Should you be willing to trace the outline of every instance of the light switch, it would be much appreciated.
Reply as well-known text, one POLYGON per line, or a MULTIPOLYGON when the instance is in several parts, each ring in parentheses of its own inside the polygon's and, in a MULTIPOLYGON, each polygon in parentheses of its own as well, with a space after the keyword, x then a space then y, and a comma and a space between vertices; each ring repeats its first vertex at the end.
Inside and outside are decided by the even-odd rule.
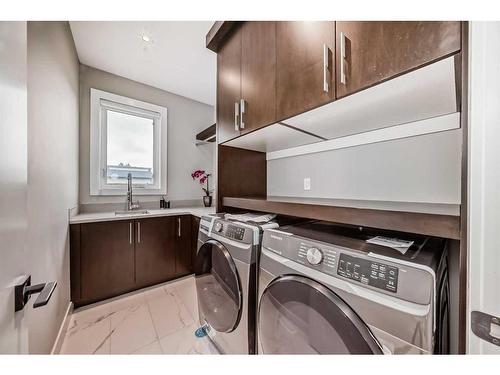
POLYGON ((311 179, 309 177, 305 177, 307 178, 304 178, 304 190, 306 191, 311 190, 311 179))

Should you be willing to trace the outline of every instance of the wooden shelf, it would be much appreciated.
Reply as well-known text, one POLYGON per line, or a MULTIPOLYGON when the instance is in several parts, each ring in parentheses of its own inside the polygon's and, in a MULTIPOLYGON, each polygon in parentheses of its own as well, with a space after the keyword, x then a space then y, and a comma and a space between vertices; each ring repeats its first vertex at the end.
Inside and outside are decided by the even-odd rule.
POLYGON ((269 200, 265 198, 239 197, 223 197, 222 202, 223 206, 278 214, 333 222, 345 224, 364 226, 383 229, 413 233, 460 240, 460 217, 451 215, 396 211, 376 209, 357 208, 283 201, 277 200, 269 200))
POLYGON ((213 124, 202 131, 196 135, 196 140, 197 144, 202 143, 211 143, 215 142, 216 138, 216 124, 213 124))

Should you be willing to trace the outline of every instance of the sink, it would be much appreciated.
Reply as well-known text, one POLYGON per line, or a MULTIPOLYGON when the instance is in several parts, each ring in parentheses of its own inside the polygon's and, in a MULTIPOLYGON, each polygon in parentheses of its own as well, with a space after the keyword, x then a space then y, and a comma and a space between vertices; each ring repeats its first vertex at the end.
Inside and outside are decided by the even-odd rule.
POLYGON ((123 210, 125 211, 117 211, 116 210, 115 215, 142 215, 150 213, 147 211, 149 210, 131 210, 127 211, 123 210))

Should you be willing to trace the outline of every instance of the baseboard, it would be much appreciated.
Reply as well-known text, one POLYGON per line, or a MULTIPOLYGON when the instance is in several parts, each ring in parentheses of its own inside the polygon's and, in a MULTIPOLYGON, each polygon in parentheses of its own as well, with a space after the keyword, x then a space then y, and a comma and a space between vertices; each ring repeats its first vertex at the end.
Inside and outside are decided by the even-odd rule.
POLYGON ((70 301, 67 308, 64 318, 62 322, 55 341, 50 354, 52 355, 55 354, 59 354, 62 345, 70 320, 71 315, 73 311, 73 303, 70 301))

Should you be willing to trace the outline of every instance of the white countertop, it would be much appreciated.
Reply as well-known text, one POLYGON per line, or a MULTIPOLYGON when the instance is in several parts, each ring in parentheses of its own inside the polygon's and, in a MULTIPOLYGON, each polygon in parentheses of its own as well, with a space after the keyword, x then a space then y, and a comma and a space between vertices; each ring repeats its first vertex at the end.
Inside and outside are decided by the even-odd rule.
POLYGON ((215 213, 215 208, 213 207, 205 208, 207 207, 185 207, 181 208, 157 209, 148 209, 148 214, 129 214, 117 215, 113 212, 81 213, 70 217, 69 223, 74 224, 121 220, 167 216, 186 215, 191 215, 199 217, 209 214, 215 213))

